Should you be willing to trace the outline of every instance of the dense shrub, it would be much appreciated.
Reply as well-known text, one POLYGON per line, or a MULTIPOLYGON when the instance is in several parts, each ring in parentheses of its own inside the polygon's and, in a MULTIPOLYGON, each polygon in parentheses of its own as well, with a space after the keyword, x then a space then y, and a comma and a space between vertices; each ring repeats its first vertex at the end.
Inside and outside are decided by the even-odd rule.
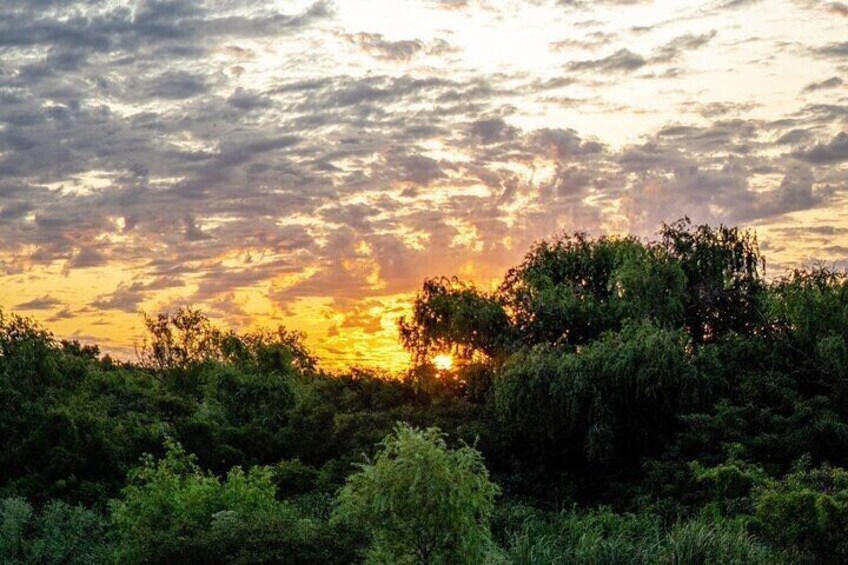
POLYGON ((778 545, 813 557, 817 563, 848 563, 848 472, 840 468, 823 467, 818 469, 797 471, 763 488, 756 498, 756 517, 764 535, 778 545))
POLYGON ((373 462, 361 466, 360 470, 349 477, 339 496, 339 506, 334 517, 337 521, 364 526, 372 538, 368 561, 384 563, 453 564, 480 564, 493 549, 488 524, 498 489, 490 480, 480 454, 471 447, 448 448, 441 433, 437 429, 419 430, 401 425, 383 443, 373 462))
POLYGON ((108 522, 106 518, 94 512, 78 506, 72 506, 60 501, 49 502, 40 512, 35 512, 30 504, 19 498, 0 499, 0 562, 10 565, 19 564, 53 564, 84 565, 110 562, 112 549, 109 543, 107 529, 108 522))
POLYGON ((112 517, 118 544, 117 557, 121 563, 268 563, 286 560, 293 562, 313 562, 321 555, 320 548, 316 544, 318 525, 312 520, 299 514, 291 505, 277 500, 270 468, 254 467, 247 473, 235 467, 221 480, 200 470, 193 457, 185 453, 177 443, 169 440, 165 457, 157 462, 148 456, 140 467, 133 471, 120 499, 114 503, 112 517))

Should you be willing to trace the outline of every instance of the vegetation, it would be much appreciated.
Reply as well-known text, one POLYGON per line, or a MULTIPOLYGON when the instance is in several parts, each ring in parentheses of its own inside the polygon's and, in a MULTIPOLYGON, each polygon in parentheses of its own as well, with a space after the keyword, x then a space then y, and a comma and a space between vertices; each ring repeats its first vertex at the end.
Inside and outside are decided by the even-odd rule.
POLYGON ((384 442, 373 463, 363 465, 359 471, 350 476, 339 494, 339 505, 333 518, 351 525, 363 525, 374 539, 368 554, 368 562, 403 563, 438 563, 473 564, 483 562, 491 548, 489 521, 498 487, 490 481, 480 453, 467 445, 455 450, 448 449, 440 432, 436 428, 420 431, 400 425, 384 442))
POLYGON ((93 347, 60 340, 30 320, 4 312, 0 325, 0 563, 388 563, 593 564, 846 563, 848 555, 848 275, 821 266, 768 279, 754 234, 735 228, 694 226, 686 220, 662 227, 657 241, 569 234, 536 244, 493 293, 480 291, 472 283, 442 278, 426 281, 399 333, 416 362, 406 373, 392 379, 360 370, 327 375, 303 345, 302 335, 282 329, 242 334, 217 329, 203 313, 190 309, 146 318, 149 338, 136 362, 118 362, 93 347), (438 369, 431 362, 436 354, 452 354, 454 367, 438 369))

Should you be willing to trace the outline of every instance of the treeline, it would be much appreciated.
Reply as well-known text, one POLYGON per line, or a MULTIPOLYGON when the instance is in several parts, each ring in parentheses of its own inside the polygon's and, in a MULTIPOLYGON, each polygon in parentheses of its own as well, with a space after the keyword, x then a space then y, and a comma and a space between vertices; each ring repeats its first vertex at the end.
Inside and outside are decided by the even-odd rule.
POLYGON ((819 267, 768 279, 755 236, 738 228, 695 226, 686 220, 664 226, 654 243, 627 237, 562 236, 536 244, 493 293, 454 279, 426 280, 399 334, 416 361, 404 375, 384 376, 361 370, 329 375, 320 370, 298 334, 282 329, 242 334, 216 329, 202 313, 189 309, 146 319, 149 338, 135 363, 116 362, 93 347, 60 340, 28 319, 2 314, 0 325, 0 563, 253 563, 592 564, 847 563, 848 555, 848 275, 819 267), (438 371, 431 359, 449 352, 453 368, 438 371))

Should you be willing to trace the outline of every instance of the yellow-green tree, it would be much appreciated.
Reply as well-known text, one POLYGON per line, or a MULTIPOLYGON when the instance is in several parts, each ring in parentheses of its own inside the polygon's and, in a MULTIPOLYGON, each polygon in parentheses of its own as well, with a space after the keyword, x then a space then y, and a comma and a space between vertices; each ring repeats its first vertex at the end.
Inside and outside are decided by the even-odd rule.
POLYGON ((400 424, 383 442, 380 450, 372 462, 361 466, 360 471, 350 476, 339 496, 339 505, 334 515, 335 521, 363 525, 370 533, 372 541, 368 555, 369 563, 417 564, 474 564, 483 562, 489 552, 493 550, 489 527, 489 520, 499 488, 492 483, 480 453, 470 446, 449 449, 442 433, 436 428, 421 430, 400 424))

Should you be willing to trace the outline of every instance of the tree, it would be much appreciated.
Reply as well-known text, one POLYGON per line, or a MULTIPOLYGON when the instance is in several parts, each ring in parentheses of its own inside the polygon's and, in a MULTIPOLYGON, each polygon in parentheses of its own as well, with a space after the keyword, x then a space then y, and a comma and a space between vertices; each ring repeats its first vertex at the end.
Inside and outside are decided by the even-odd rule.
POLYGON ((381 448, 372 462, 362 465, 360 471, 349 477, 339 496, 339 504, 333 520, 362 525, 371 533, 372 543, 368 556, 372 563, 419 564, 480 564, 492 546, 488 524, 499 488, 490 481, 481 454, 467 445, 454 450, 447 447, 443 434, 436 428, 421 430, 400 424, 381 444, 381 448))
POLYGON ((756 237, 752 232, 722 225, 716 228, 705 225, 693 226, 688 217, 671 224, 663 224, 658 244, 680 265, 686 278, 686 301, 684 305, 684 321, 694 344, 708 343, 729 332, 748 335, 764 326, 763 301, 766 285, 762 277, 765 270, 765 260, 760 252, 756 237))
POLYGON ((401 340, 404 346, 414 354, 418 363, 427 363, 432 355, 449 351, 459 357, 468 359, 479 353, 491 358, 504 354, 510 340, 510 322, 504 309, 497 299, 479 291, 472 285, 460 282, 457 278, 443 278, 425 280, 421 291, 415 300, 411 319, 401 318, 399 322, 401 340))
POLYGON ((530 345, 545 343, 560 345, 575 345, 587 343, 605 331, 618 328, 620 317, 615 304, 617 293, 615 273, 627 259, 632 258, 643 245, 634 238, 601 237, 594 239, 582 232, 571 235, 566 234, 535 244, 520 265, 509 271, 498 291, 498 295, 507 308, 523 344, 530 345))
POLYGON ((796 548, 813 556, 816 563, 848 563, 848 539, 845 534, 848 529, 848 470, 824 466, 813 470, 799 469, 795 472, 761 490, 756 500, 756 515, 759 527, 768 538, 777 544, 790 548, 796 548))
POLYGON ((219 344, 222 337, 220 331, 213 327, 207 315, 199 310, 184 306, 173 313, 161 313, 154 317, 143 314, 144 322, 149 335, 144 344, 140 353, 140 360, 143 365, 159 369, 183 369, 193 364, 218 357, 219 344))
POLYGON ((495 381, 495 406, 502 433, 513 439, 516 450, 532 454, 550 462, 576 464, 587 461, 592 463, 633 462, 642 456, 659 450, 677 427, 678 417, 686 407, 695 384, 695 372, 685 353, 681 332, 661 329, 648 322, 626 324, 621 332, 609 332, 574 354, 543 344, 512 356, 495 381))
POLYGON ((186 369, 208 361, 214 361, 238 366, 244 370, 266 372, 289 372, 292 368, 303 371, 315 371, 317 359, 309 353, 304 344, 305 334, 291 331, 280 325, 276 330, 260 329, 242 334, 231 331, 226 331, 214 326, 205 313, 191 307, 183 307, 172 313, 161 313, 154 317, 144 314, 144 321, 148 334, 139 355, 142 366, 158 369, 186 369))
POLYGON ((107 540, 107 520, 103 516, 80 506, 72 506, 60 501, 53 501, 44 506, 40 512, 35 512, 29 503, 19 498, 0 499, 0 562, 10 565, 25 564, 60 563, 70 565, 83 565, 109 562, 110 547, 107 540))

